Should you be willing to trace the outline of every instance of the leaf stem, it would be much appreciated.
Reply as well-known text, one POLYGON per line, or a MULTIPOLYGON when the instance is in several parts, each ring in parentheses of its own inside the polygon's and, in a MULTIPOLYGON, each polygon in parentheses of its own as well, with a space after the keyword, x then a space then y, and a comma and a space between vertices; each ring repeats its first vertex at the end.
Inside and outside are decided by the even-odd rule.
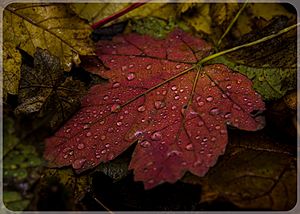
POLYGON ((94 30, 95 29, 104 25, 118 18, 135 9, 145 4, 151 0, 140 0, 139 2, 133 3, 127 7, 114 14, 103 19, 95 23, 91 26, 94 30))
POLYGON ((234 24, 237 20, 243 10, 244 10, 248 3, 248 0, 246 0, 243 5, 238 12, 227 28, 226 30, 221 37, 217 43, 217 46, 218 48, 221 43, 223 39, 228 33, 231 29, 234 24))
POLYGON ((200 65, 204 64, 204 63, 213 59, 231 52, 233 52, 243 48, 253 46, 269 40, 279 36, 299 26, 300 24, 300 23, 299 23, 292 25, 281 30, 275 34, 270 35, 254 41, 238 46, 213 54, 206 57, 199 61, 197 64, 200 65))

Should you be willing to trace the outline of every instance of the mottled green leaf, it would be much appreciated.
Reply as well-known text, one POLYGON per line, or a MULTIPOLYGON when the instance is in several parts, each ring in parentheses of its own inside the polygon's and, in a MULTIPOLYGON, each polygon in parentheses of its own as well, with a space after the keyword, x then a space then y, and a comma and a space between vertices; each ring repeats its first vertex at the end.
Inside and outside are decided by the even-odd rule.
POLYGON ((232 69, 246 75, 250 79, 254 82, 253 87, 256 91, 262 95, 265 100, 277 99, 282 97, 289 90, 293 90, 296 86, 296 67, 272 67, 269 65, 263 65, 260 67, 249 66, 237 63, 231 59, 223 57, 218 57, 209 63, 221 63, 226 65, 232 69))
POLYGON ((33 170, 37 170, 40 165, 41 167, 42 161, 35 149, 32 145, 29 145, 17 144, 14 149, 7 153, 3 161, 3 165, 4 179, 13 179, 16 181, 20 181, 26 179, 32 171, 33 170))
POLYGON ((29 205, 30 201, 31 200, 23 199, 20 193, 12 191, 6 192, 6 190, 3 194, 3 202, 6 208, 12 211, 21 211, 23 210, 29 205))
POLYGON ((3 131, 3 156, 4 156, 16 146, 19 142, 19 140, 15 135, 14 121, 11 118, 5 117, 3 119, 4 128, 3 131))
POLYGON ((145 17, 147 18, 139 19, 132 19, 130 23, 129 28, 134 32, 144 35, 144 34, 149 35, 155 38, 165 38, 166 35, 172 31, 173 31, 176 26, 176 24, 174 22, 170 21, 168 22, 164 20, 155 18, 156 17, 145 17))

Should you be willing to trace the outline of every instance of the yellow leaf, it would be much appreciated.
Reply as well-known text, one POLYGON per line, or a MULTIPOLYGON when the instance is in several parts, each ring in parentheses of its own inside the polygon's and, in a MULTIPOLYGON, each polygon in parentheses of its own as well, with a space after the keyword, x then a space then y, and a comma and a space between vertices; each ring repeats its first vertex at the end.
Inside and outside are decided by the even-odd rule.
POLYGON ((21 55, 17 49, 16 51, 16 49, 12 43, 8 42, 7 42, 3 44, 3 96, 5 101, 7 93, 14 95, 18 94, 18 89, 20 77, 21 56, 21 55))
POLYGON ((180 16, 181 13, 184 13, 195 6, 197 4, 192 2, 192 1, 184 1, 186 2, 177 5, 177 10, 180 16))
POLYGON ((211 4, 211 15, 214 23, 215 23, 218 25, 226 24, 227 25, 234 17, 238 11, 239 9, 238 3, 219 3, 215 4, 211 4))
MULTIPOLYGON (((71 8, 78 16, 87 20, 92 24, 93 24, 107 17, 116 13, 130 5, 130 3, 75 3, 70 5, 71 8)), ((123 21, 134 17, 138 17, 140 18, 144 17, 151 16, 167 20, 171 18, 176 16, 176 8, 174 4, 158 3, 147 3, 138 8, 135 9, 118 18, 115 22, 123 21)))
POLYGON ((4 26, 4 34, 3 36, 4 42, 9 42, 19 47, 31 55, 33 55, 37 47, 49 50, 51 54, 59 57, 65 70, 67 71, 71 69, 72 64, 79 64, 80 62, 79 55, 92 55, 93 51, 89 37, 91 30, 90 26, 70 12, 69 8, 62 4, 29 4, 22 3, 18 4, 11 4, 5 8, 3 20, 4 26))
POLYGON ((193 27, 196 31, 201 31, 207 34, 211 34, 212 30, 211 28, 212 20, 210 16, 210 4, 198 4, 193 8, 197 11, 191 16, 187 16, 189 15, 183 16, 183 17, 186 22, 187 23, 193 27))
POLYGON ((252 31, 252 28, 253 20, 259 18, 259 19, 263 19, 266 23, 276 16, 280 16, 280 15, 288 17, 290 19, 294 19, 295 15, 287 11, 282 5, 274 3, 251 3, 253 4, 249 4, 245 12, 242 13, 239 17, 236 24, 235 33, 236 37, 240 37, 252 31))
POLYGON ((260 17, 263 18, 268 21, 272 19, 274 16, 278 16, 281 15, 286 16, 290 18, 292 17, 292 14, 287 11, 282 5, 274 3, 258 3, 256 4, 251 4, 251 9, 253 16, 260 18, 260 17))

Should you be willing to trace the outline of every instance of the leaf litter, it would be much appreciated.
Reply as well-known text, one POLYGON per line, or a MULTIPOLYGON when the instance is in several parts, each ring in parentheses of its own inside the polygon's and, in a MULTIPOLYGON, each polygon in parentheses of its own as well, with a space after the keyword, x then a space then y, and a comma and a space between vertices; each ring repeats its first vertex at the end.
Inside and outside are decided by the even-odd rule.
POLYGON ((251 81, 244 76, 233 72, 223 65, 218 64, 201 67, 193 66, 201 59, 209 54, 211 46, 203 40, 177 29, 168 35, 165 40, 154 39, 144 35, 131 34, 114 37, 112 41, 100 41, 97 45, 96 53, 109 70, 100 69, 94 72, 109 80, 109 84, 93 86, 82 100, 82 107, 54 136, 47 139, 44 155, 50 166, 59 167, 71 165, 78 173, 94 167, 102 162, 106 162, 114 159, 136 141, 138 142, 135 148, 129 168, 134 170, 135 181, 143 181, 146 189, 150 189, 159 184, 165 182, 173 183, 182 177, 187 170, 198 176, 203 176, 224 152, 227 142, 227 124, 240 129, 254 131, 264 127, 264 117, 252 113, 264 111, 265 107, 260 95, 253 90, 251 81))

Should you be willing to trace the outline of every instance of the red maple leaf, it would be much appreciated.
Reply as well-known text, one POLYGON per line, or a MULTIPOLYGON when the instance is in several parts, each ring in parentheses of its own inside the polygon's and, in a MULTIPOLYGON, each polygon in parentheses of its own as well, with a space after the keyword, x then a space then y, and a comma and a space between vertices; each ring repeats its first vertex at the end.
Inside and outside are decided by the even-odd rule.
POLYGON ((164 40, 158 40, 150 37, 133 34, 123 35, 114 37, 112 41, 100 41, 97 45, 97 55, 109 69, 93 69, 97 74, 109 79, 109 83, 102 85, 95 85, 82 100, 82 108, 52 137, 46 140, 46 146, 44 157, 49 161, 50 165, 58 167, 71 165, 78 173, 91 168, 101 163, 112 160, 134 143, 138 142, 135 148, 129 168, 134 170, 135 181, 143 181, 146 189, 151 188, 163 182, 173 183, 182 177, 187 170, 201 177, 215 164, 219 156, 224 153, 227 142, 227 125, 229 124, 240 129, 254 131, 264 127, 263 117, 254 115, 254 111, 263 111, 265 107, 260 95, 253 90, 251 81, 244 76, 229 70, 226 66, 218 64, 201 67, 196 64, 200 59, 209 54, 211 46, 201 39, 190 35, 179 30, 175 30, 164 40))

